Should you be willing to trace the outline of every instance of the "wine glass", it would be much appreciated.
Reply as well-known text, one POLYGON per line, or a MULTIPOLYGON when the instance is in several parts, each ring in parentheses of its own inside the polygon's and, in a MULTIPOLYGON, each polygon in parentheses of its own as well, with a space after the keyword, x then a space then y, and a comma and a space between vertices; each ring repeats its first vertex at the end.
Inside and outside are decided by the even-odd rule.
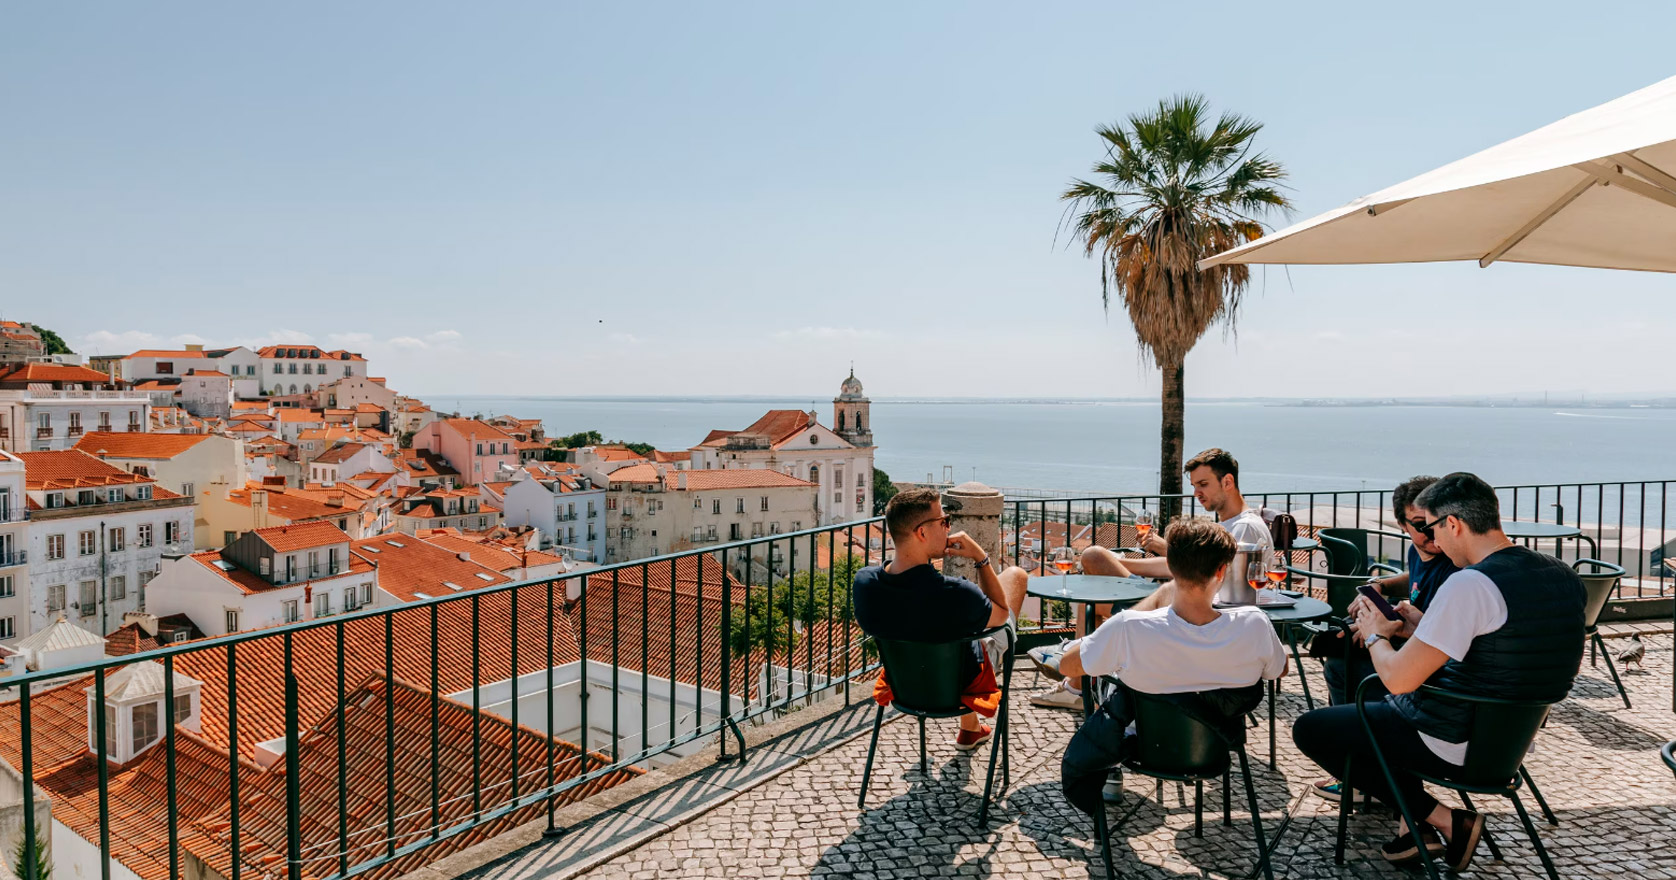
POLYGON ((1249 585, 1254 591, 1263 588, 1267 583, 1267 563, 1260 558, 1251 560, 1247 565, 1246 578, 1249 585))
POLYGON ((1286 581, 1288 575, 1286 553, 1278 550, 1271 553, 1266 575, 1272 586, 1277 588, 1286 581))
POLYGON ((1069 597, 1070 593, 1067 575, 1075 567, 1075 554, 1071 547, 1065 546, 1054 550, 1050 558, 1051 563, 1062 575, 1060 595, 1069 597))
POLYGON ((1137 536, 1137 544, 1144 546, 1145 541, 1152 529, 1153 523, 1153 515, 1150 511, 1142 509, 1134 518, 1134 525, 1137 536))

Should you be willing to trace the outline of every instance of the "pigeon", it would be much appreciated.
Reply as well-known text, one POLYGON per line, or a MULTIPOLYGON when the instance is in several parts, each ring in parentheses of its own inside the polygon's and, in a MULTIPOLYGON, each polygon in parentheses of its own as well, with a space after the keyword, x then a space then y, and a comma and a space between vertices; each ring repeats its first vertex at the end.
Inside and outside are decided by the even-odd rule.
POLYGON ((1616 658, 1620 665, 1627 666, 1633 664, 1639 667, 1645 657, 1646 649, 1638 634, 1632 634, 1629 640, 1629 646, 1619 653, 1616 658))

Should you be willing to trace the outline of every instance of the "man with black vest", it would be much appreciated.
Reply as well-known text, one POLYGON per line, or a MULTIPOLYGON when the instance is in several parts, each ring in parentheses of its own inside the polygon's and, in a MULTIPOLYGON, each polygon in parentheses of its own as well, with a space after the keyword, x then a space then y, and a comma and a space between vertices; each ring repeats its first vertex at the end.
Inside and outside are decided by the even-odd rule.
MULTIPOLYGON (((1405 803, 1429 826, 1422 831, 1429 851, 1442 853, 1452 871, 1468 868, 1485 825, 1482 816, 1470 810, 1448 809, 1429 796, 1415 773, 1452 776, 1464 764, 1473 708, 1416 692, 1421 683, 1471 694, 1523 700, 1559 701, 1567 696, 1582 659, 1584 587, 1575 573, 1561 561, 1513 544, 1500 529, 1499 502, 1492 487, 1471 473, 1451 473, 1430 486, 1414 501, 1441 550, 1462 569, 1445 580, 1425 612, 1391 622, 1365 601, 1357 604, 1353 632, 1367 644, 1375 669, 1392 696, 1367 706, 1372 725, 1405 803), (1391 647, 1390 640, 1408 638, 1400 650, 1391 647)), ((1379 771, 1354 704, 1314 710, 1298 718, 1293 731, 1295 744, 1329 773, 1342 774, 1347 756, 1354 758, 1355 787, 1395 807, 1390 787, 1379 771)), ((1405 827, 1383 850, 1388 861, 1405 862, 1421 857, 1405 827)))

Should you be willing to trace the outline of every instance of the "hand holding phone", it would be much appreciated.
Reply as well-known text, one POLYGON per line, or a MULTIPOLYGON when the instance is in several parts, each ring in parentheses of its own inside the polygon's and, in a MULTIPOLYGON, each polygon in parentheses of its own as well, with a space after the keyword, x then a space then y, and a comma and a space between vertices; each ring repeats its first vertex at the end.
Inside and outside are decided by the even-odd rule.
POLYGON ((1403 618, 1385 598, 1376 585, 1371 583, 1361 585, 1357 587, 1358 592, 1371 603, 1388 620, 1402 620, 1403 618))

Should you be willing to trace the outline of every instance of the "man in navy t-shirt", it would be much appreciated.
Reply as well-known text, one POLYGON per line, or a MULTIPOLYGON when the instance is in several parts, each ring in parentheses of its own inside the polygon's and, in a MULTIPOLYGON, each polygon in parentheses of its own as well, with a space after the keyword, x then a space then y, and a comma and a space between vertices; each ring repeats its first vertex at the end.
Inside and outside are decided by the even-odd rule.
MULTIPOLYGON (((895 557, 881 566, 866 567, 857 573, 853 586, 854 610, 857 623, 870 636, 927 643, 952 641, 1013 620, 1026 597, 1027 574, 1014 566, 996 575, 985 551, 966 533, 949 533, 949 518, 943 511, 939 494, 933 489, 913 489, 897 493, 886 506, 885 519, 894 544, 895 557), (931 562, 951 556, 976 561, 979 583, 943 575, 931 562)), ((988 740, 992 731, 972 713, 961 716, 956 748, 970 751, 988 740)), ((981 646, 975 640, 969 660, 963 663, 962 678, 969 683, 981 673, 981 646)))

